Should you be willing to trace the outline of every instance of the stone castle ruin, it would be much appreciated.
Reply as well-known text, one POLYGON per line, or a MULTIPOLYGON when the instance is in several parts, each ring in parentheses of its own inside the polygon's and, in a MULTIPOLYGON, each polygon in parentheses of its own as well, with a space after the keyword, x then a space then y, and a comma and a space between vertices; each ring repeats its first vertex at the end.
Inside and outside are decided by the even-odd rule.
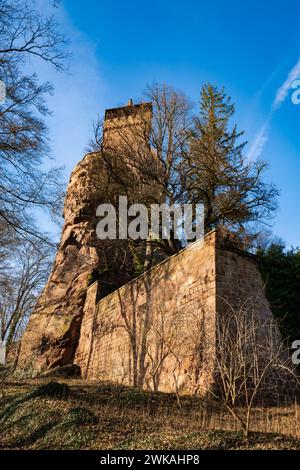
MULTIPOLYGON (((224 243, 217 231, 208 233, 205 238, 190 245, 178 253, 166 259, 136 278, 127 270, 118 269, 99 273, 99 267, 103 261, 103 242, 96 237, 96 207, 101 201, 100 187, 107 184, 105 171, 101 173, 101 155, 89 152, 75 168, 70 179, 64 207, 64 225, 60 243, 51 275, 30 319, 22 340, 18 361, 17 374, 25 376, 34 376, 57 367, 72 364, 79 366, 83 378, 108 381, 159 391, 206 394, 216 383, 216 362, 219 350, 217 321, 230 309, 239 309, 243 305, 251 305, 261 320, 272 321, 272 313, 265 297, 263 283, 254 259, 246 253, 224 243), (101 176, 100 186, 94 183, 95 175, 101 176)), ((105 111, 103 146, 107 149, 118 149, 121 145, 119 129, 125 129, 126 138, 132 140, 136 134, 131 132, 132 126, 139 127, 142 135, 147 136, 152 114, 151 103, 136 105, 129 102, 127 106, 105 111)), ((278 372, 273 383, 286 393, 289 385, 278 372)), ((273 343, 281 340, 277 330, 271 334, 273 343)), ((139 147, 148 145, 146 136, 144 142, 135 142, 139 147)), ((119 240, 112 248, 118 255, 119 240)))

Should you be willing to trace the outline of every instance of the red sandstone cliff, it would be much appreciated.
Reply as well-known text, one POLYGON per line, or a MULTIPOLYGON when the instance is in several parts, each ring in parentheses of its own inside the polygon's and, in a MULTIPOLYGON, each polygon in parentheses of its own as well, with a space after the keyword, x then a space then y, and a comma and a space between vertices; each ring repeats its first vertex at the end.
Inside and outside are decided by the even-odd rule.
MULTIPOLYGON (((64 207, 64 215, 65 221, 61 239, 52 272, 42 295, 30 319, 22 341, 18 363, 18 374, 33 375, 59 365, 64 365, 72 362, 79 338, 80 327, 87 288, 93 280, 94 273, 98 271, 103 261, 103 243, 96 238, 96 207, 102 200, 98 198, 102 191, 98 186, 106 184, 105 177, 98 178, 101 168, 101 156, 97 154, 87 154, 76 167, 71 175, 64 207)), ((106 277, 107 284, 115 288, 125 283, 129 278, 127 272, 113 272, 113 279, 106 277)))

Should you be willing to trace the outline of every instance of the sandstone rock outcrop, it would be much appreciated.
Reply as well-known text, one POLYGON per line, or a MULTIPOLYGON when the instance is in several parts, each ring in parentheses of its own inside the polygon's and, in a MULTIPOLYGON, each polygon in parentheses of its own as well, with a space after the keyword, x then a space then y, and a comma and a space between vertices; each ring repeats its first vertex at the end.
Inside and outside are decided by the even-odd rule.
MULTIPOLYGON (((64 213, 65 222, 59 247, 51 275, 36 308, 31 317, 23 338, 19 356, 17 374, 33 375, 49 369, 71 363, 78 343, 83 308, 85 301, 87 288, 101 264, 101 255, 103 246, 96 236, 96 207, 99 202, 99 179, 95 178, 95 174, 99 173, 101 156, 92 153, 85 156, 72 173, 65 202, 64 213)), ((118 287, 128 280, 125 274, 115 272, 113 278, 114 287, 118 287)))
MULTIPOLYGON (((17 375, 33 376, 50 369, 72 363, 78 343, 85 300, 88 286, 96 279, 101 279, 101 291, 98 296, 103 296, 124 284, 132 278, 134 271, 131 252, 126 241, 114 240, 98 240, 96 233, 97 218, 95 213, 99 204, 108 202, 116 206, 119 195, 124 194, 124 189, 114 174, 108 169, 112 161, 105 161, 104 153, 110 153, 109 157, 118 161, 121 151, 118 137, 118 129, 133 135, 133 123, 137 121, 137 126, 150 123, 152 108, 151 103, 136 105, 131 103, 127 106, 106 111, 103 141, 103 148, 96 152, 87 154, 75 168, 71 175, 64 206, 64 226, 53 269, 47 284, 30 319, 22 340, 18 361, 17 375)), ((125 163, 119 163, 118 173, 125 173, 129 180, 133 179, 125 163)), ((153 193, 153 184, 149 190, 153 193)), ((153 156, 148 151, 150 160, 153 156)))

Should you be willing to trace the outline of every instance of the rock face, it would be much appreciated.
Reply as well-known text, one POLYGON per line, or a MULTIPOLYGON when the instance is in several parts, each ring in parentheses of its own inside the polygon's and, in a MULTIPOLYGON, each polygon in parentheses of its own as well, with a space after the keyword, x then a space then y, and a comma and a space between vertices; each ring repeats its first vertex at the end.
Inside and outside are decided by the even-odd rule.
MULTIPOLYGON (((88 286, 95 280, 101 278, 102 291, 98 295, 103 296, 124 284, 133 277, 126 243, 118 240, 106 242, 97 238, 96 233, 97 218, 96 211, 98 205, 104 202, 115 203, 118 196, 122 191, 111 178, 104 163, 103 152, 88 153, 75 168, 71 175, 64 206, 64 225, 60 243, 51 275, 32 315, 23 337, 20 350, 16 374, 20 376, 33 376, 54 368, 72 363, 78 343, 85 300, 88 286)), ((105 144, 111 150, 120 146, 115 134, 119 128, 126 129, 126 122, 131 129, 134 116, 145 116, 148 121, 151 117, 151 103, 146 105, 131 105, 106 111, 104 135, 105 144)))
MULTIPOLYGON (((31 317, 23 338, 19 355, 18 370, 19 374, 33 375, 52 368, 72 363, 79 337, 83 308, 85 301, 87 288, 101 264, 101 257, 103 246, 96 236, 96 207, 99 202, 99 185, 102 182, 92 176, 100 170, 100 156, 96 154, 88 154, 76 167, 71 176, 64 207, 64 215, 65 221, 59 247, 52 272, 44 291, 31 317)), ((124 273, 115 273, 111 282, 115 288, 121 285, 129 279, 124 273)))
POLYGON ((73 355, 76 348, 80 327, 82 310, 85 300, 88 278, 92 270, 92 266, 96 264, 98 260, 95 248, 91 242, 93 230, 93 222, 90 218, 89 213, 91 209, 88 199, 89 187, 89 176, 93 167, 95 155, 87 155, 77 166, 72 174, 66 198, 64 212, 65 222, 59 248, 51 275, 35 310, 31 317, 23 338, 18 363, 18 369, 29 375, 38 373, 44 370, 72 362, 73 355))

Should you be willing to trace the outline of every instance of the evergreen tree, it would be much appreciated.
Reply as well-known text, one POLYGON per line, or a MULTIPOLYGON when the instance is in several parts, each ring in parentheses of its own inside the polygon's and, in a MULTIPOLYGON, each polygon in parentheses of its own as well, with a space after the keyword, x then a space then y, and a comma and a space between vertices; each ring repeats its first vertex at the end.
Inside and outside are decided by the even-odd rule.
POLYGON ((300 340, 300 249, 285 250, 284 243, 272 243, 269 247, 257 249, 257 254, 259 265, 266 287, 266 294, 271 306, 274 317, 279 320, 282 334, 289 344, 296 340, 300 340))
POLYGON ((187 190, 190 202, 203 202, 205 206, 205 227, 206 231, 222 226, 235 231, 244 232, 247 223, 262 221, 269 217, 276 208, 277 189, 272 185, 267 184, 261 179, 267 165, 264 161, 249 162, 243 153, 246 142, 239 142, 244 132, 238 132, 237 127, 230 128, 231 122, 235 109, 230 97, 226 96, 225 91, 209 84, 205 84, 201 92, 200 111, 199 116, 195 118, 191 137, 190 154, 187 160, 186 171, 187 190))

